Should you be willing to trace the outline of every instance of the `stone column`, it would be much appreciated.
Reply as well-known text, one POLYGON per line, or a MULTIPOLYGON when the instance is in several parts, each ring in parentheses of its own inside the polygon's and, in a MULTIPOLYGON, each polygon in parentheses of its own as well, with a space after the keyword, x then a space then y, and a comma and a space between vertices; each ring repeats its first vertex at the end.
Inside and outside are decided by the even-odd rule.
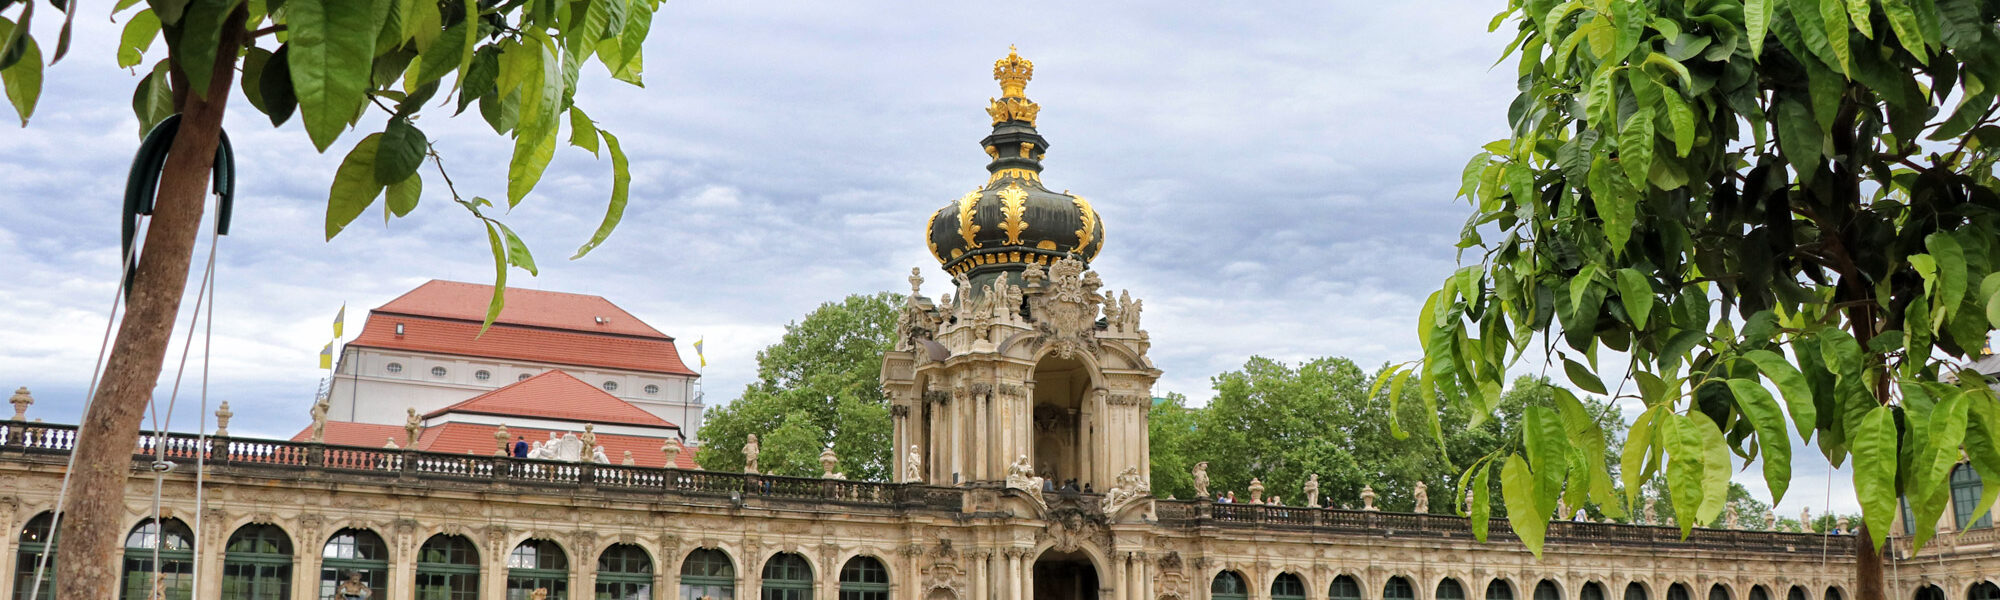
POLYGON ((1023 588, 1028 584, 1027 575, 1023 573, 1021 552, 1017 549, 1008 549, 1007 558, 1008 600, 1024 600, 1023 588))
MULTIPOLYGON (((389 556, 389 597, 398 600, 414 598, 414 574, 419 544, 413 539, 415 535, 405 527, 399 526, 397 531, 392 534, 390 542, 395 551, 389 556)), ((317 596, 316 588, 312 595, 317 596)))
MULTIPOLYGON (((316 540, 305 536, 306 532, 300 532, 303 544, 295 545, 292 560, 293 575, 292 596, 293 600, 317 600, 320 582, 321 557, 323 550, 323 540, 316 540)), ((390 600, 386 595, 383 600, 390 600)))
POLYGON ((513 547, 505 542, 506 533, 497 531, 488 531, 487 549, 479 585, 482 589, 481 598, 505 598, 507 571, 506 560, 513 547))
POLYGON ((0 505, 0 567, 5 569, 6 576, 0 578, 0 598, 13 598, 17 596, 14 590, 16 575, 19 571, 18 562, 18 540, 21 529, 25 525, 20 522, 17 514, 18 506, 10 503, 0 505))
POLYGON ((971 600, 988 600, 988 573, 985 567, 984 551, 971 551, 966 555, 971 561, 969 568, 968 586, 972 596, 971 600))
POLYGON ((938 402, 931 404, 931 428, 928 445, 924 450, 923 455, 928 464, 920 465, 926 473, 925 481, 934 484, 940 481, 938 474, 944 470, 944 458, 948 422, 946 415, 949 403, 938 402))
POLYGON ((976 466, 968 477, 983 480, 999 479, 995 474, 992 468, 995 437, 991 435, 990 414, 992 407, 992 392, 977 395, 975 402, 976 422, 974 433, 977 439, 972 445, 976 458, 976 466))
POLYGON ((1116 600, 1134 600, 1130 594, 1128 566, 1130 552, 1118 552, 1113 554, 1111 562, 1112 572, 1110 577, 1103 579, 1107 587, 1111 587, 1111 599, 1116 600))

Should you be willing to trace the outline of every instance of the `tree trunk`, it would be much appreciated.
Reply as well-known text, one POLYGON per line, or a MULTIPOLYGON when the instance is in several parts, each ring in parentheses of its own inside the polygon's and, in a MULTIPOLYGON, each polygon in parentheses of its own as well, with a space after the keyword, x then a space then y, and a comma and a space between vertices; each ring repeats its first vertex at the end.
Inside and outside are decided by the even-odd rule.
POLYGON ((1856 566, 1856 576, 1854 590, 1855 600, 1887 600, 1884 587, 1882 553, 1875 548, 1867 526, 1863 524, 1854 535, 1856 566))
POLYGON ((60 525, 61 553, 56 576, 62 598, 108 599, 117 597, 120 583, 122 536, 126 531, 126 492, 141 419, 159 377, 187 280, 196 239, 201 226, 209 180, 243 31, 245 14, 240 7, 225 22, 214 64, 195 67, 213 69, 206 96, 183 92, 185 65, 172 61, 182 120, 160 180, 154 213, 147 231, 127 307, 95 396, 79 428, 74 470, 60 525))

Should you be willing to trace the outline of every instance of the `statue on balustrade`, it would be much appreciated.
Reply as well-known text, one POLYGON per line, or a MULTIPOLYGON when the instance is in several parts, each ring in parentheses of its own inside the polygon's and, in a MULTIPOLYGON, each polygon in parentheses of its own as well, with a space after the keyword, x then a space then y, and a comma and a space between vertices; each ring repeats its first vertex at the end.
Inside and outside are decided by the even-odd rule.
POLYGON ((1361 493, 1361 497, 1363 501, 1363 506, 1362 510, 1367 511, 1373 511, 1380 510, 1375 507, 1375 501, 1378 495, 1372 489, 1371 485, 1364 484, 1364 487, 1361 493))
POLYGON ((406 421, 405 425, 406 439, 405 444, 415 449, 421 429, 421 419, 413 407, 410 407, 406 409, 406 421))
POLYGON ((1011 464, 1005 481, 1006 487, 1024 490, 1032 500, 1046 508, 1046 501, 1043 495, 1045 484, 1044 478, 1036 476, 1034 468, 1025 454, 1018 456, 1016 461, 1011 464))
POLYGON ((1415 483, 1414 490, 1414 512, 1420 514, 1428 514, 1428 503, 1427 484, 1420 479, 1415 483))
POLYGON ((1210 479, 1207 471, 1209 462, 1203 461, 1194 465, 1193 472, 1193 484, 1196 498, 1210 498, 1209 491, 1210 479))
POLYGON ((321 397, 313 406, 310 411, 312 432, 309 442, 314 443, 323 443, 325 430, 328 414, 330 410, 330 399, 321 397))
POLYGON ((922 482, 922 457, 916 444, 910 446, 908 455, 906 459, 906 464, 904 478, 904 482, 922 482))
POLYGON ((1250 501, 1251 504, 1262 504, 1265 487, 1260 478, 1253 477, 1249 487, 1249 491, 1251 496, 1250 501))
POLYGON ((753 433, 748 435, 742 450, 745 459, 744 466, 744 473, 751 474, 759 474, 759 464, 760 444, 757 435, 753 433))
POLYGON ((1317 474, 1310 474, 1305 484, 1304 489, 1307 498, 1306 503, 1306 507, 1317 507, 1320 493, 1320 486, 1317 474))
POLYGON ((1116 483, 1108 490, 1102 501, 1102 510, 1107 516, 1112 515, 1144 496, 1150 494, 1150 486, 1136 467, 1129 467, 1116 477, 1116 483))

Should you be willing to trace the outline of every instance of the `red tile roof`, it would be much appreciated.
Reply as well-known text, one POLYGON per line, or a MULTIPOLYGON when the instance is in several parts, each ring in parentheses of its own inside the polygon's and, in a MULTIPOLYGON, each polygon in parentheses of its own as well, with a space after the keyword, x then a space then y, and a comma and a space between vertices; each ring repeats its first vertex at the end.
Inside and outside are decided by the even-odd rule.
POLYGON ((546 372, 426 414, 426 419, 449 413, 455 413, 544 418, 582 423, 616 424, 671 428, 675 425, 560 370, 551 370, 546 372))
MULTIPOLYGON (((405 445, 407 434, 403 426, 397 425, 328 421, 324 433, 324 444, 381 448, 392 438, 399 446, 405 445)), ((310 440, 311 426, 309 425, 290 439, 295 442, 304 442, 310 440)))
MULTIPOLYGON (((517 288, 505 290, 505 306, 495 322, 521 326, 671 339, 600 296, 517 288)), ((377 308, 375 312, 483 322, 493 293, 491 285, 439 280, 432 280, 377 308)))
POLYGON ((509 360, 514 360, 692 376, 697 374, 684 365, 671 338, 646 338, 582 333, 496 324, 480 335, 480 321, 431 318, 374 312, 370 314, 360 336, 348 344, 354 346, 509 360), (404 325, 404 334, 396 335, 397 324, 404 325))
MULTIPOLYGON (((454 422, 426 428, 419 438, 419 449, 438 453, 492 455, 497 448, 493 435, 498 427, 493 425, 454 422)), ((636 466, 659 467, 665 465, 665 455, 659 450, 664 443, 680 444, 676 439, 597 433, 597 443, 603 447, 612 464, 621 464, 624 452, 631 451, 636 466)), ((546 441, 551 431, 543 429, 508 427, 509 435, 531 442, 546 441)), ((694 450, 683 445, 677 456, 677 468, 696 469, 694 450)), ((564 432, 554 432, 560 437, 564 432)))

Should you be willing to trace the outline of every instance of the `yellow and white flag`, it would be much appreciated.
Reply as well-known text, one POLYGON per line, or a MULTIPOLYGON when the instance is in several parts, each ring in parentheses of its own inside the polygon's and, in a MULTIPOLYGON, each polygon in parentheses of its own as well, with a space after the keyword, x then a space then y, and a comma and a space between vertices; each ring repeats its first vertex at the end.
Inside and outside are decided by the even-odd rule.
POLYGON ((705 338, 699 339, 692 345, 697 354, 698 360, 701 367, 705 369, 706 363, 705 356, 703 353, 703 345, 705 338))
POLYGON ((332 369, 333 350, 334 342, 329 341, 319 354, 319 368, 324 369, 332 369))
POLYGON ((332 324, 333 334, 335 338, 342 338, 344 331, 344 320, 345 306, 343 302, 332 324))

